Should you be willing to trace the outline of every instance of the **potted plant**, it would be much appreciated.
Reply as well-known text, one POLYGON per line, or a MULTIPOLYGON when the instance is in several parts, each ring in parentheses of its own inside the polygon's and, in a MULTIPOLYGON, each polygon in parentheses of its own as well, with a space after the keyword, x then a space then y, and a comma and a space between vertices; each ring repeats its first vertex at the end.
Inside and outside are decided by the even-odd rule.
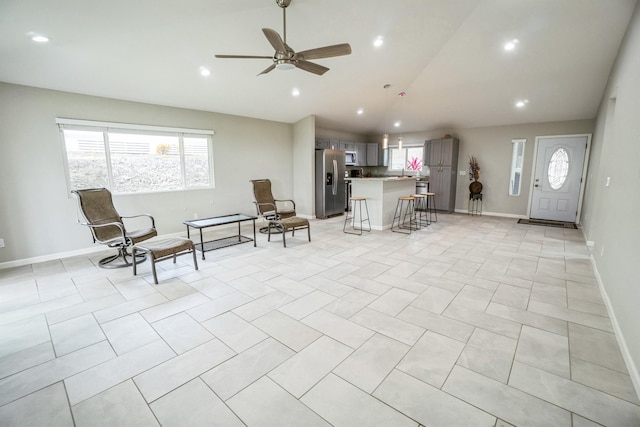
POLYGON ((470 181, 474 181, 469 185, 470 194, 480 194, 483 188, 482 183, 478 182, 479 177, 480 169, 477 159, 472 155, 469 160, 469 177, 470 181))

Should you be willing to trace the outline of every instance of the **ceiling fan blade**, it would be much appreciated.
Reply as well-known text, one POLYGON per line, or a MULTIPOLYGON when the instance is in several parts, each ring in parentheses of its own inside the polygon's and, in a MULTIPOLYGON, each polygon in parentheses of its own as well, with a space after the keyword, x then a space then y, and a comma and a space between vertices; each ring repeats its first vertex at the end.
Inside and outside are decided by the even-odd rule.
POLYGON ((273 59, 273 57, 271 56, 263 56, 243 55, 215 55, 216 58, 225 58, 246 59, 273 59))
POLYGON ((328 46, 312 49, 307 50, 296 53, 295 58, 305 60, 326 58, 347 55, 351 54, 351 46, 347 43, 342 43, 344 44, 339 44, 328 46))
POLYGON ((301 69, 318 75, 322 75, 330 69, 321 65, 310 62, 303 60, 299 60, 294 63, 296 67, 301 69))
POLYGON ((263 28, 262 30, 265 36, 274 49, 278 52, 287 52, 286 46, 280 35, 274 30, 267 28, 263 28))
POLYGON ((259 72, 258 76, 264 74, 268 73, 274 69, 275 69, 275 64, 272 64, 272 65, 268 67, 260 73, 259 72))

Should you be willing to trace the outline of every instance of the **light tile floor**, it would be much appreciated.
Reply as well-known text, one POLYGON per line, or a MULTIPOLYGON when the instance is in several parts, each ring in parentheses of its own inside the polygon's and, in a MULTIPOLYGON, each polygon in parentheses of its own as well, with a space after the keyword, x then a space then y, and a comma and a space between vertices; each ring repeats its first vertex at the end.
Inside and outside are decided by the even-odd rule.
POLYGON ((155 425, 278 426, 640 426, 640 407, 597 285, 581 231, 518 224, 514 219, 440 214, 437 222, 408 236, 387 231, 354 236, 342 233, 342 218, 311 221, 312 243, 304 233, 289 239, 286 250, 277 236, 270 243, 260 234, 257 247, 245 244, 208 253, 195 272, 188 257, 158 263, 160 284, 154 287, 147 262, 135 278, 130 270, 97 269, 96 262, 105 253, 0 270, 0 425, 5 426, 151 426, 155 425))

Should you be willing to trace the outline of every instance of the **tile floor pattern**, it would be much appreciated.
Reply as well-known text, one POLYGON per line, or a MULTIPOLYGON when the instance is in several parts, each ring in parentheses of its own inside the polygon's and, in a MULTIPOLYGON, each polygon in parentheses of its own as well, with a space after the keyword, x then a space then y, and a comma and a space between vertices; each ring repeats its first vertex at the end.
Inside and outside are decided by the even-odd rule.
POLYGON ((640 407, 595 280, 581 231, 517 224, 516 219, 439 215, 438 222, 409 236, 388 231, 355 236, 342 234, 342 218, 312 222, 312 243, 307 242, 306 233, 287 239, 288 248, 259 234, 257 249, 249 243, 209 253, 196 273, 187 257, 159 263, 161 285, 153 286, 148 262, 134 278, 130 270, 106 270, 95 267, 100 255, 64 259, 0 271, 0 426, 193 426, 200 425, 233 426, 640 426, 640 407))

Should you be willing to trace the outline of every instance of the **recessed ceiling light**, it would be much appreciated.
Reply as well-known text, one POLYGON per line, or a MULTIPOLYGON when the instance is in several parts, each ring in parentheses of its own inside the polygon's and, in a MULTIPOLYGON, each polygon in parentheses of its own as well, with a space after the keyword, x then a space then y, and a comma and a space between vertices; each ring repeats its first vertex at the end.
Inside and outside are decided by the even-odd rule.
POLYGON ((515 106, 518 108, 523 108, 527 105, 529 101, 526 99, 522 100, 520 100, 515 103, 515 106))
POLYGON ((363 108, 359 108, 357 111, 358 116, 359 115, 363 115, 364 114, 364 110, 363 108))
POLYGON ((300 95, 300 93, 299 89, 295 88, 292 91, 292 95, 296 97, 300 95))
POLYGON ((206 77, 211 75, 211 71, 207 68, 203 66, 202 65, 199 69, 199 71, 201 75, 206 77))
POLYGON ((376 47, 380 47, 384 44, 384 40, 383 36, 379 36, 377 37, 376 37, 373 43, 374 46, 376 47))
POLYGON ((509 41, 504 44, 504 50, 506 51, 510 51, 514 50, 519 42, 519 40, 518 39, 514 39, 510 41, 509 41))
POLYGON ((39 43, 45 43, 49 41, 50 39, 46 36, 45 35, 33 32, 28 32, 27 35, 32 41, 39 43))
POLYGON ((394 123, 394 127, 400 127, 401 125, 401 121, 397 121, 394 123))

